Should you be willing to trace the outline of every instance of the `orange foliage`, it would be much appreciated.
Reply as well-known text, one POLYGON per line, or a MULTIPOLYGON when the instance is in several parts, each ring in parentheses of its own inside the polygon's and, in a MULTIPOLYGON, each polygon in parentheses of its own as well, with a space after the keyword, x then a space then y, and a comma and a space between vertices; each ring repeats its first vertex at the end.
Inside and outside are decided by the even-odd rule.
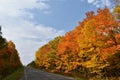
MULTIPOLYGON (((6 42, 8 41, 3 41, 5 42, 0 43, 0 48, 1 46, 0 51, 0 75, 4 76, 2 77, 6 76, 11 73, 16 69, 22 66, 21 61, 20 63, 20 59, 16 50, 15 47, 14 43, 12 41, 6 42)), ((1 36, 0 41, 1 41, 5 38, 3 38, 1 36)))
MULTIPOLYGON (((120 23, 115 20, 114 17, 107 7, 103 8, 105 9, 98 9, 96 16, 93 11, 86 13, 86 18, 81 22, 79 22, 79 25, 75 27, 75 29, 71 31, 66 33, 64 37, 63 37, 58 41, 53 40, 52 43, 54 43, 55 47, 56 48, 50 48, 51 44, 49 43, 38 50, 36 54, 36 62, 38 65, 39 66, 44 66, 44 68, 51 69, 50 66, 52 67, 52 70, 60 72, 75 72, 75 71, 83 73, 95 73, 99 74, 106 73, 102 71, 107 68, 108 69, 110 69, 110 67, 113 63, 114 62, 110 61, 112 55, 114 55, 116 59, 116 53, 118 56, 120 49, 120 28, 119 30, 120 23), (43 58, 46 56, 46 57, 44 60, 43 58), (49 52, 49 57, 47 57, 48 55, 49 52), (57 43, 57 47, 56 45, 57 43)), ((119 63, 119 59, 115 60, 118 61, 115 63, 119 63)), ((114 68, 111 68, 111 70, 114 70, 114 68)))

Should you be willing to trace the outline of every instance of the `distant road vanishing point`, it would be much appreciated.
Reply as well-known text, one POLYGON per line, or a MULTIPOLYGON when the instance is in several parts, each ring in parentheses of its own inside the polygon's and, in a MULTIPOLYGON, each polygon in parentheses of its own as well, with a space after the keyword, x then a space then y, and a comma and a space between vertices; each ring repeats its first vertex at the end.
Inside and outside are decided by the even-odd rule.
POLYGON ((73 78, 69 77, 67 77, 55 74, 46 72, 39 70, 28 67, 24 67, 24 75, 22 79, 19 80, 75 80, 73 78))

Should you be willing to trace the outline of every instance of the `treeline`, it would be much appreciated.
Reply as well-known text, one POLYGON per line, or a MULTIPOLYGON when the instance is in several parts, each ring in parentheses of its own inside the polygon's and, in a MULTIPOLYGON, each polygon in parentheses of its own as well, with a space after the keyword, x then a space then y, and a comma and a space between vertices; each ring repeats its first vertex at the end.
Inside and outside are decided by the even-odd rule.
POLYGON ((18 53, 15 47, 15 44, 11 41, 7 41, 4 37, 3 39, 2 34, 0 30, 1 35, 0 33, 0 79, 5 77, 13 72, 18 68, 22 66, 22 64, 19 57, 18 53))
POLYGON ((52 72, 71 73, 77 73, 91 80, 119 80, 120 78, 120 21, 119 23, 120 17, 120 7, 118 4, 114 10, 112 14, 106 6, 104 9, 98 9, 96 14, 95 15, 93 11, 86 13, 86 18, 81 22, 79 22, 79 25, 75 27, 75 29, 71 31, 66 33, 65 36, 60 37, 56 37, 55 39, 51 41, 47 44, 38 49, 35 56, 36 57, 35 62, 36 63, 31 63, 42 69, 50 70, 52 72), (113 14, 114 12, 114 16, 113 14))

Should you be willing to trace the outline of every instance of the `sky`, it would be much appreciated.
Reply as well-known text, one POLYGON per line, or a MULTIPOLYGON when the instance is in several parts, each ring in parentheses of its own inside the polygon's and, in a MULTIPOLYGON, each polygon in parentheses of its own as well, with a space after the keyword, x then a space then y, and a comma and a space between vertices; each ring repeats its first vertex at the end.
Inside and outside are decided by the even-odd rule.
POLYGON ((67 32, 75 28, 75 26, 77 26, 79 21, 82 21, 85 17, 85 13, 92 10, 92 11, 96 11, 98 7, 103 8, 105 5, 109 7, 111 6, 111 2, 108 0, 0 0, 0 24, 2 27, 2 29, 3 37, 10 41, 10 40, 14 42, 19 53, 20 58, 23 64, 25 65, 29 63, 35 59, 35 53, 41 46, 45 44, 50 40, 55 39, 53 38, 60 35, 62 36, 67 32))

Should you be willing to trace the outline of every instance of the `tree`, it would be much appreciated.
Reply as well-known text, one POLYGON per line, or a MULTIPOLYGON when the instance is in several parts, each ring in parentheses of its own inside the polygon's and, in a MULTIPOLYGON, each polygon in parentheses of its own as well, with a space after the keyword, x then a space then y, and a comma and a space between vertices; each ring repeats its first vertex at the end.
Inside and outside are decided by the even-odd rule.
POLYGON ((45 45, 40 48, 36 51, 36 56, 35 54, 36 57, 35 62, 38 66, 39 67, 44 69, 48 69, 53 70, 55 67, 55 60, 57 59, 56 56, 56 49, 58 46, 59 40, 63 37, 59 36, 55 38, 54 39, 54 40, 49 41, 48 44, 45 45))
MULTIPOLYGON (((0 35, 0 77, 2 74, 2 77, 4 77, 8 75, 13 72, 13 71, 19 67, 23 66, 22 65, 21 61, 20 63, 20 58, 19 58, 17 50, 15 49, 15 45, 12 41, 8 42, 7 42, 5 38, 2 37, 2 35, 0 35)), ((1 29, 0 31, 1 33, 1 29)))
POLYGON ((76 72, 80 73, 86 77, 93 79, 93 78, 102 79, 108 79, 111 77, 113 77, 118 78, 120 75, 119 71, 120 69, 120 63, 119 65, 120 59, 120 35, 120 22, 117 21, 107 7, 103 8, 105 9, 98 9, 96 14, 95 15, 93 11, 86 13, 86 18, 81 22, 79 22, 79 25, 75 27, 75 29, 66 33, 65 36, 64 36, 60 38, 56 38, 40 48, 36 53, 36 58, 35 63, 40 67, 54 71, 66 73, 72 73, 76 72), (115 71, 119 74, 114 73, 115 71))
POLYGON ((1 30, 1 25, 0 27, 0 37, 2 33, 1 30))
POLYGON ((11 41, 9 41, 8 44, 8 51, 11 55, 10 56, 10 65, 15 68, 17 68, 23 65, 21 63, 20 61, 20 57, 19 59, 18 53, 16 49, 15 44, 11 41))
POLYGON ((120 20, 120 5, 116 5, 116 6, 113 11, 114 15, 115 15, 115 19, 118 20, 120 20))

